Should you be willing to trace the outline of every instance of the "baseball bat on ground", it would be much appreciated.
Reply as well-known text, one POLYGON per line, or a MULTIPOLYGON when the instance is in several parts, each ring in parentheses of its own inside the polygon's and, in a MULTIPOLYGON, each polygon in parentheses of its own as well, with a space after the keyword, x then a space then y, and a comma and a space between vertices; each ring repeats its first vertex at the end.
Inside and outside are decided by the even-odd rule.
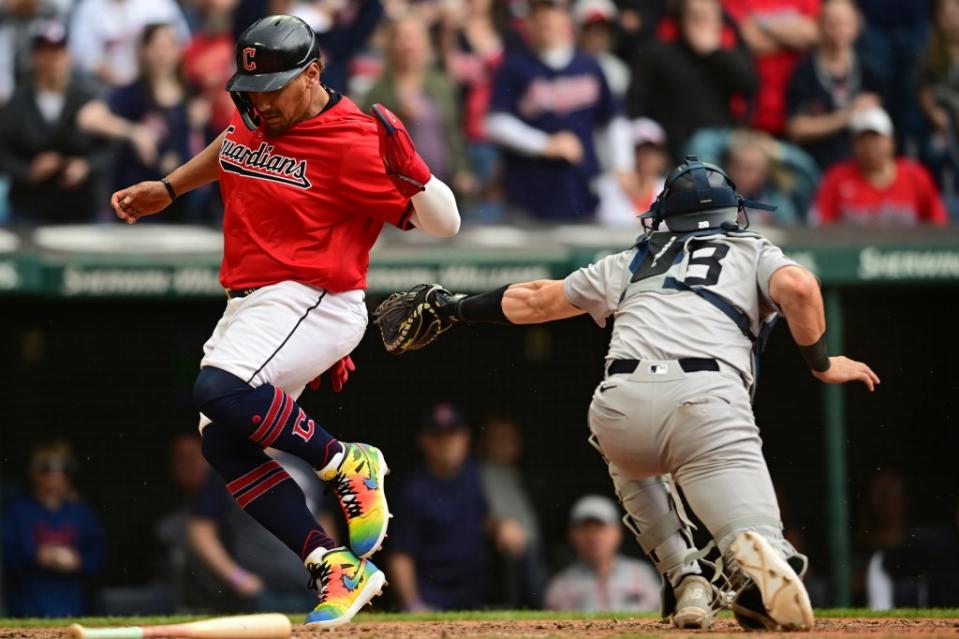
POLYGON ((183 639, 287 639, 292 633, 291 623, 287 616, 277 613, 227 617, 222 617, 180 624, 149 626, 135 626, 112 628, 88 628, 75 624, 69 627, 67 635, 70 639, 145 639, 158 638, 183 639))

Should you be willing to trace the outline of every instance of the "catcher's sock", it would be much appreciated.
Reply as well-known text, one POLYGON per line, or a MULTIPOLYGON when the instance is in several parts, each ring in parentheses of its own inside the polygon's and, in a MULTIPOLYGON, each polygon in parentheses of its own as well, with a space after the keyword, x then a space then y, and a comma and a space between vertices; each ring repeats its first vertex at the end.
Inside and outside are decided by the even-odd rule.
POLYGON ((246 437, 263 448, 272 447, 291 453, 307 461, 316 469, 322 469, 328 466, 343 449, 338 441, 309 417, 288 393, 268 383, 254 389, 235 375, 214 367, 205 367, 198 375, 194 389, 194 397, 199 410, 209 418, 246 437))
POLYGON ((203 452, 206 459, 227 484, 227 489, 242 508, 303 559, 319 547, 332 548, 336 546, 308 509, 303 492, 278 462, 272 459, 256 444, 236 434, 219 423, 214 422, 203 429, 203 452))

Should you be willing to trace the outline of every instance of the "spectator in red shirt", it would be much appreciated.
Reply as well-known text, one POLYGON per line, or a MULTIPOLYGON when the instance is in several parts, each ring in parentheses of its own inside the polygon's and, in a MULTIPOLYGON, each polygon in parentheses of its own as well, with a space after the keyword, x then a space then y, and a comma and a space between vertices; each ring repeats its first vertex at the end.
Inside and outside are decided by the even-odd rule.
POLYGON ((853 159, 836 164, 824 176, 812 219, 822 225, 841 223, 876 226, 912 226, 922 223, 940 225, 947 224, 947 215, 937 189, 928 171, 917 163, 905 158, 897 158, 894 153, 893 126, 888 114, 879 106, 854 113, 850 121, 850 130, 853 136, 853 159))
POLYGON ((754 57, 759 78, 759 86, 753 107, 752 127, 777 135, 784 133, 786 120, 786 90, 791 76, 803 53, 812 47, 818 39, 818 30, 816 22, 820 7, 820 0, 723 0, 723 7, 737 23, 743 40, 754 57))

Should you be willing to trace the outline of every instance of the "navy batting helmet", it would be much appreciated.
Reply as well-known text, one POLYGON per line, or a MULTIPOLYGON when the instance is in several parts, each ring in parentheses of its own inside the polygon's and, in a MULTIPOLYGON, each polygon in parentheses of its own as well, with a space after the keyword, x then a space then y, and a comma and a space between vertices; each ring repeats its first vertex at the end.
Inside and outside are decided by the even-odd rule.
POLYGON ((245 124, 252 130, 260 124, 251 103, 246 92, 269 92, 281 89, 321 56, 318 40, 314 31, 306 22, 296 17, 285 15, 275 15, 263 18, 255 22, 243 32, 236 44, 236 73, 231 77, 226 86, 243 117, 245 124))
POLYGON ((671 231, 686 232, 719 228, 738 228, 739 213, 746 207, 775 211, 775 206, 747 200, 738 194, 734 183, 720 167, 701 161, 693 155, 686 157, 683 162, 667 176, 662 190, 648 212, 642 214, 641 219, 651 221, 654 231, 664 220, 671 231))

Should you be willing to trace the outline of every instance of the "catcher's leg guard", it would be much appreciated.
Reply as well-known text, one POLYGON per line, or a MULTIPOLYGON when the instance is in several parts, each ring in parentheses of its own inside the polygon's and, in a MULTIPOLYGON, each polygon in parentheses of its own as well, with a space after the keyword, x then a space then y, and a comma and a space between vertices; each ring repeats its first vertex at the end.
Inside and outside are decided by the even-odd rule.
MULTIPOLYGON (((640 480, 628 479, 618 467, 606 460, 617 497, 625 510, 624 523, 634 534, 640 546, 663 577, 662 602, 662 616, 682 628, 706 628, 711 624, 714 610, 721 600, 714 585, 700 576, 699 555, 692 538, 692 525, 667 474, 640 480), (691 586, 698 582, 702 588, 699 592, 691 586)), ((595 437, 590 437, 590 443, 603 454, 595 437)))

